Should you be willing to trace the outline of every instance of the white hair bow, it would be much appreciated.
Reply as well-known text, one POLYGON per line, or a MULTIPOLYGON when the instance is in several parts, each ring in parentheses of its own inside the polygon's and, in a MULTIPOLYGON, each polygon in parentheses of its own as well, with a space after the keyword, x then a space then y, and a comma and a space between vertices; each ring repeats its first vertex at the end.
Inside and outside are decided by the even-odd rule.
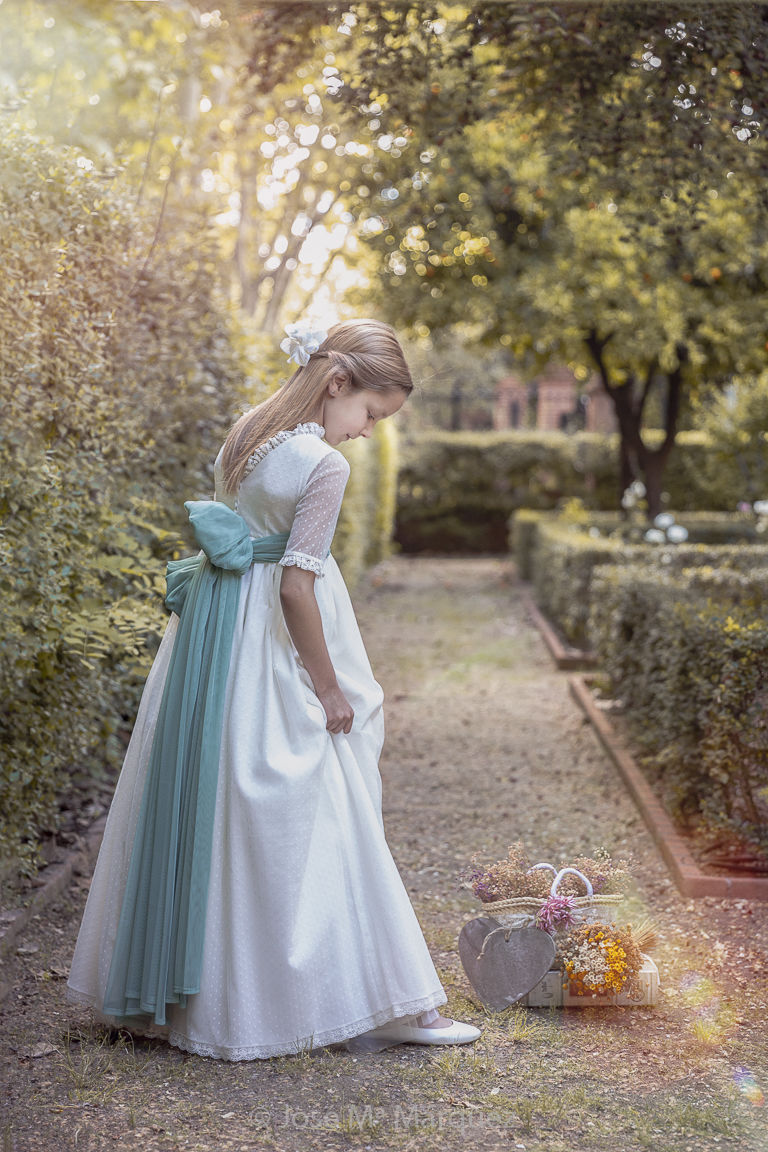
POLYGON ((286 326, 285 330, 288 335, 280 344, 280 348, 288 354, 288 362, 294 361, 297 365, 304 366, 308 363, 312 353, 317 351, 327 336, 327 332, 320 329, 307 329, 297 324, 286 326))

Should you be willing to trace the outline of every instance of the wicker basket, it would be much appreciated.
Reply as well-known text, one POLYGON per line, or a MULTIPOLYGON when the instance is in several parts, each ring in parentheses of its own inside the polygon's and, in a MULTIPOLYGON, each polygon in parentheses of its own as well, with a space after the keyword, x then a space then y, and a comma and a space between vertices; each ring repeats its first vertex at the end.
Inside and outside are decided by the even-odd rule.
MULTIPOLYGON (((602 923, 615 923, 615 911, 623 899, 621 895, 607 895, 595 894, 588 878, 577 869, 568 867, 557 870, 552 864, 542 863, 534 866, 530 871, 547 869, 553 873, 554 877, 550 891, 550 896, 556 895, 561 879, 568 874, 574 874, 582 880, 586 889, 586 895, 572 898, 572 911, 575 922, 596 921, 602 923)), ((519 927, 528 922, 534 923, 537 914, 545 902, 545 898, 533 897, 517 897, 501 901, 491 901, 483 904, 483 913, 497 919, 501 925, 519 927)))

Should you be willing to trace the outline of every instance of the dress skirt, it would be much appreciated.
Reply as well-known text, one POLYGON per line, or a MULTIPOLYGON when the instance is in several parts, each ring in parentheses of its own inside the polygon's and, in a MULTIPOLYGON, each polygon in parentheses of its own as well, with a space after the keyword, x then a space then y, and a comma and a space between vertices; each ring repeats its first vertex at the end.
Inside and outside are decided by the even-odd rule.
POLYGON ((172 615, 146 683, 138 715, 108 818, 68 980, 68 998, 90 1006, 100 1020, 148 1035, 159 1035, 185 1051, 227 1060, 256 1059, 297 1052, 359 1037, 393 1019, 413 1016, 447 1002, 420 927, 385 838, 378 763, 383 741, 382 691, 373 676, 344 580, 332 556, 314 586, 329 654, 356 716, 350 734, 329 734, 325 714, 285 626, 279 596, 281 569, 277 564, 255 564, 243 575, 225 697, 199 993, 169 1007, 163 1027, 141 1017, 113 1018, 102 1011, 154 730, 179 618, 172 615))

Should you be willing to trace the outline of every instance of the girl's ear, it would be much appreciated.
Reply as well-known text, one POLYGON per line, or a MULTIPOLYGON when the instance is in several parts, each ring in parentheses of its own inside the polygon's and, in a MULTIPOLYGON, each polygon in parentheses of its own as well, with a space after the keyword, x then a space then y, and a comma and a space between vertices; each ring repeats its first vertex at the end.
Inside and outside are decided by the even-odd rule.
POLYGON ((343 372, 336 372, 330 379, 327 384, 327 388, 329 395, 336 396, 345 391, 349 382, 349 378, 347 374, 343 372))

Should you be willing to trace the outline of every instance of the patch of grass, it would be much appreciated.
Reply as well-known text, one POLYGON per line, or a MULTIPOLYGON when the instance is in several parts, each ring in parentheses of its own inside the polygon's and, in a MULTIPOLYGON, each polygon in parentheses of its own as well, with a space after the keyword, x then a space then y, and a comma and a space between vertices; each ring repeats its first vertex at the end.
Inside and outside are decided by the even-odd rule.
POLYGON ((533 1121, 538 1113, 538 1105, 536 1100, 524 1097, 516 1097, 512 1102, 512 1109, 520 1122, 523 1132, 528 1133, 532 1132, 533 1121))
POLYGON ((311 1040, 303 1044, 296 1042, 296 1053, 273 1057, 270 1061, 270 1068, 280 1074, 305 1075, 310 1072, 315 1072, 334 1054, 321 1049, 313 1049, 311 1040))
POLYGON ((70 1098, 81 1104, 103 1104, 110 1100, 121 1085, 120 1081, 126 1072, 131 1080, 142 1074, 152 1060, 152 1049, 137 1051, 134 1039, 126 1031, 114 1032, 108 1029, 96 1027, 89 1033, 67 1029, 62 1038, 62 1046, 57 1055, 56 1062, 63 1071, 68 1082, 70 1098))
POLYGON ((528 1091, 515 1094, 503 1093, 491 1098, 491 1114, 501 1122, 511 1123, 516 1131, 527 1136, 555 1133, 562 1139, 578 1140, 579 1149, 601 1148, 609 1138, 614 1147, 638 1149, 651 1148, 658 1152, 675 1152, 688 1147, 703 1152, 701 1136, 713 1140, 712 1149, 717 1147, 746 1149, 746 1127, 727 1098, 717 1102, 707 1101, 649 1098, 641 1108, 635 1096, 634 1103, 604 1087, 582 1084, 570 1088, 562 1087, 528 1091))
POLYGON ((508 1042, 550 1047, 562 1044, 561 1017, 556 1010, 533 1010, 514 1006, 499 1015, 499 1027, 503 1029, 504 1037, 508 1042))
POLYGON ((727 1135, 732 1130, 737 1118, 733 1100, 724 1095, 716 1103, 695 1101, 672 1098, 662 1101, 656 1111, 656 1120, 663 1126, 683 1132, 727 1135))
POLYGON ((454 953, 457 948, 457 941, 458 933, 454 928, 450 929, 439 927, 427 928, 425 935, 430 948, 438 952, 447 953, 454 953))
POLYGON ((474 1046, 466 1046, 468 1050, 461 1047, 451 1047, 431 1059, 430 1064, 431 1074, 436 1072, 439 1078, 449 1078, 460 1075, 465 1079, 478 1080, 482 1086, 486 1087, 488 1083, 488 1078, 497 1075, 497 1065, 491 1056, 477 1051, 474 1046))
POLYGON ((447 683, 451 684, 462 683, 474 677, 480 672, 485 676, 489 675, 489 670, 503 672, 506 683, 523 682, 530 678, 529 671, 521 668, 520 654, 512 643, 501 641, 476 649, 462 658, 453 660, 443 668, 439 674, 431 677, 431 684, 447 683))

